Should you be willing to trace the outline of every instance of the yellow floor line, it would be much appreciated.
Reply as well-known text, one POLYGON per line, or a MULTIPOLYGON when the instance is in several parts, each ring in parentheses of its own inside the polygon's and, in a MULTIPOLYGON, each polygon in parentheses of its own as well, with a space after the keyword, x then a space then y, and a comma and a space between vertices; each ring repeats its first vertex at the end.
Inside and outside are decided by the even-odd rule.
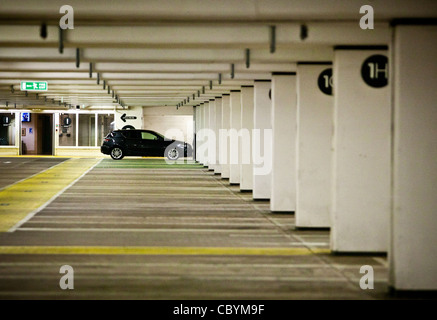
POLYGON ((85 172, 100 161, 99 159, 71 159, 62 163, 47 170, 15 184, 0 191, 0 232, 6 232, 26 217, 31 213, 39 208, 81 176, 85 172))
POLYGON ((52 255, 56 254, 69 255, 252 255, 279 256, 312 255, 319 254, 328 254, 332 251, 328 249, 289 248, 258 248, 236 247, 128 247, 82 246, 0 246, 0 254, 19 254, 52 255))

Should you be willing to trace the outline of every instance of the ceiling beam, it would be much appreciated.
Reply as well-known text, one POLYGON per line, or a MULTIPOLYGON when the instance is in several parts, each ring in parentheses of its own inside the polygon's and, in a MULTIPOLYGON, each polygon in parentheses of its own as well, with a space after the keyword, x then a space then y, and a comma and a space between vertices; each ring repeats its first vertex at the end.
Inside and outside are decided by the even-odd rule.
MULTIPOLYGON (((193 21, 214 23, 226 21, 243 22, 313 20, 354 20, 358 19, 359 8, 363 5, 363 0, 339 0, 331 1, 309 0, 249 0, 239 1, 237 6, 234 0, 208 1, 186 0, 182 1, 174 0, 130 0, 128 5, 123 1, 111 1, 110 6, 106 0, 76 0, 70 2, 74 9, 76 23, 106 23, 111 22, 115 24, 127 23, 132 24, 151 24, 184 21, 192 23, 193 21)), ((35 1, 31 0, 1 0, 0 5, 0 19, 8 21, 24 20, 31 21, 45 20, 54 22, 60 19, 59 9, 64 3, 58 0, 35 1)), ((396 17, 429 17, 436 13, 437 7, 435 0, 376 0, 371 3, 378 15, 378 20, 386 20, 396 17)))
MULTIPOLYGON (((270 49, 270 24, 246 25, 188 25, 176 25, 128 26, 77 26, 73 29, 63 30, 63 44, 65 48, 121 48, 180 49, 238 49, 242 50, 246 48, 257 49, 270 49)), ((308 31, 308 36, 304 41, 300 36, 301 22, 275 24, 276 30, 276 48, 288 49, 300 44, 325 45, 331 46, 339 44, 387 44, 390 40, 390 29, 388 23, 376 23, 373 32, 363 32, 359 25, 359 19, 355 22, 313 22, 305 23, 308 31)), ((40 46, 57 48, 59 39, 59 25, 47 26, 47 38, 40 38, 40 25, 0 25, 0 46, 40 46)))

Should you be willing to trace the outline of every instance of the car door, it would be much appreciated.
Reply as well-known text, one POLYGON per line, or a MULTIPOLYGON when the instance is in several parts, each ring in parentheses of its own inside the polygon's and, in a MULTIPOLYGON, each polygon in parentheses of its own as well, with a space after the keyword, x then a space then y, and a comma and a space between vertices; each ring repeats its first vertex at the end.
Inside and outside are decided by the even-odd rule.
POLYGON ((141 145, 141 134, 139 131, 133 130, 127 130, 123 132, 123 134, 126 139, 126 153, 129 155, 138 156, 136 155, 141 155, 141 150, 142 152, 141 145))
POLYGON ((142 155, 147 156, 163 156, 162 144, 161 137, 151 131, 142 131, 141 134, 141 141, 142 155))

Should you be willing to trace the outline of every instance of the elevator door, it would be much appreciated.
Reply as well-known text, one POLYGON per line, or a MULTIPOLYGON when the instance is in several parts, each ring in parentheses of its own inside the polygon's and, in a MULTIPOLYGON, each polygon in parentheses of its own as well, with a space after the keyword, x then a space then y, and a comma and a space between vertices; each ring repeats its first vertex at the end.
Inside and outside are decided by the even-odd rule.
POLYGON ((38 114, 38 132, 37 136, 38 154, 43 155, 53 155, 53 147, 52 143, 53 139, 52 123, 53 115, 51 114, 38 114))

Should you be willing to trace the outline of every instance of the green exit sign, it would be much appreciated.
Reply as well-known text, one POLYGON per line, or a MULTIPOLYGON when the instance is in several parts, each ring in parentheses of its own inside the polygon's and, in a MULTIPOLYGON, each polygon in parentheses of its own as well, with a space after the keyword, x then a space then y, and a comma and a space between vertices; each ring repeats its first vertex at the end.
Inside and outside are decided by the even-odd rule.
POLYGON ((48 89, 48 83, 45 81, 21 81, 21 87, 20 85, 21 91, 47 91, 48 89))

